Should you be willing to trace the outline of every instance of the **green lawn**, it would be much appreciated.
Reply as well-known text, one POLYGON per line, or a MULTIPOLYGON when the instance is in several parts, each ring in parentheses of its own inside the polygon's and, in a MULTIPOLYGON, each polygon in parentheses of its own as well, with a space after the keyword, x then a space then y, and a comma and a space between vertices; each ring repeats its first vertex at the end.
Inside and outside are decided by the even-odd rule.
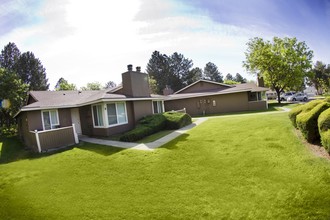
MULTIPOLYGON (((17 157, 11 153, 12 160, 2 160, 0 167, 0 219, 300 219, 330 219, 330 161, 313 156, 296 136, 285 112, 281 114, 236 116, 223 118, 210 119, 159 149, 152 151, 126 150, 90 144, 85 144, 64 152, 37 158, 29 155, 17 157)), ((3 150, 8 148, 12 141, 5 140, 2 144, 1 159, 3 150)))

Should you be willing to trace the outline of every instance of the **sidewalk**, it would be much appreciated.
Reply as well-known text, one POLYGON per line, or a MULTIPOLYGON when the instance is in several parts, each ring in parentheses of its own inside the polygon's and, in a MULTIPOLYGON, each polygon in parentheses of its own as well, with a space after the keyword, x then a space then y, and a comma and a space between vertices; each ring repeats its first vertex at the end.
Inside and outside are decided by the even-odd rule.
POLYGON ((271 112, 250 113, 246 114, 228 115, 203 117, 199 118, 194 118, 196 121, 191 124, 180 129, 176 130, 169 134, 153 142, 149 143, 140 143, 124 142, 108 140, 101 139, 97 138, 93 138, 85 136, 80 136, 79 139, 81 141, 86 142, 103 145, 116 147, 129 149, 144 150, 153 150, 167 143, 176 138, 182 134, 186 133, 187 131, 204 122, 210 118, 226 117, 241 116, 248 116, 260 114, 268 114, 281 113, 290 111, 290 109, 283 107, 282 106, 283 111, 271 112))
POLYGON ((80 135, 79 140, 86 142, 103 145, 116 147, 129 149, 146 150, 153 150, 167 143, 196 126, 206 121, 209 118, 198 118, 195 122, 191 124, 180 129, 176 130, 169 134, 153 142, 149 143, 141 143, 123 142, 117 141, 107 140, 96 138, 92 138, 85 136, 81 136, 80 135))

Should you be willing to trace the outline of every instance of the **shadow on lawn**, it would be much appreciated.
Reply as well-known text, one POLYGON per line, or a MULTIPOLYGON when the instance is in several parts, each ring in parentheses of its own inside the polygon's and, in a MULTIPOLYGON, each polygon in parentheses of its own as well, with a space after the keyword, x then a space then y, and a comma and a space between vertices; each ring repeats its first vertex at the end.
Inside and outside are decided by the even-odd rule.
POLYGON ((186 133, 184 133, 182 134, 178 137, 167 143, 161 146, 160 148, 171 150, 175 150, 178 149, 178 143, 182 142, 187 140, 187 139, 190 135, 186 133))
POLYGON ((50 152, 42 153, 38 153, 34 152, 29 149, 26 148, 23 143, 19 140, 17 136, 12 136, 14 137, 0 137, 0 143, 2 143, 2 147, 0 149, 0 164, 3 164, 17 161, 25 159, 29 159, 30 160, 45 157, 64 152, 64 151, 71 150, 74 146, 69 147, 50 152))
POLYGON ((116 153, 118 153, 126 149, 115 147, 101 145, 89 143, 83 142, 80 146, 76 147, 82 150, 84 150, 96 153, 104 156, 108 156, 112 155, 116 153))

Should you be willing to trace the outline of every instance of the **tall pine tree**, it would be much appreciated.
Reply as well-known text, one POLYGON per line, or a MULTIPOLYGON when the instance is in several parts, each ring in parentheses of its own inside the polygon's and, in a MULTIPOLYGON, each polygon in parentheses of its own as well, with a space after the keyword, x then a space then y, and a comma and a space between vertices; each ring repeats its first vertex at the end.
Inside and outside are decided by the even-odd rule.
POLYGON ((219 72, 218 68, 214 63, 210 62, 208 62, 204 68, 204 75, 205 79, 212 81, 218 82, 222 83, 223 82, 223 78, 221 73, 219 72))

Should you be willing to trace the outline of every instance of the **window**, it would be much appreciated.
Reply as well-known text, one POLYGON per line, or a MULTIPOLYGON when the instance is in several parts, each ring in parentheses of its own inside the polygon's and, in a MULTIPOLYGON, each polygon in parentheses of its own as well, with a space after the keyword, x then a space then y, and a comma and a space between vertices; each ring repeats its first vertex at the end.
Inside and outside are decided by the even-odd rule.
POLYGON ((57 110, 48 110, 46 111, 42 111, 42 118, 43 126, 44 130, 48 130, 56 128, 58 125, 59 127, 58 112, 57 110))
POLYGON ((93 117, 94 125, 95 127, 99 127, 104 126, 103 119, 102 109, 102 105, 94 105, 93 107, 92 105, 93 113, 93 117))
POLYGON ((115 125, 124 124, 128 122, 127 119, 126 107, 125 102, 117 102, 119 103, 114 103, 102 104, 94 105, 92 106, 93 112, 93 116, 94 126, 97 127, 110 127, 115 125), (103 108, 105 108, 105 111, 103 111, 103 108))
POLYGON ((159 113, 163 113, 164 111, 163 105, 163 101, 153 101, 153 113, 155 114, 159 113))
POLYGON ((118 124, 122 124, 127 123, 127 119, 126 108, 125 103, 111 103, 107 105, 108 124, 110 126, 118 124))

